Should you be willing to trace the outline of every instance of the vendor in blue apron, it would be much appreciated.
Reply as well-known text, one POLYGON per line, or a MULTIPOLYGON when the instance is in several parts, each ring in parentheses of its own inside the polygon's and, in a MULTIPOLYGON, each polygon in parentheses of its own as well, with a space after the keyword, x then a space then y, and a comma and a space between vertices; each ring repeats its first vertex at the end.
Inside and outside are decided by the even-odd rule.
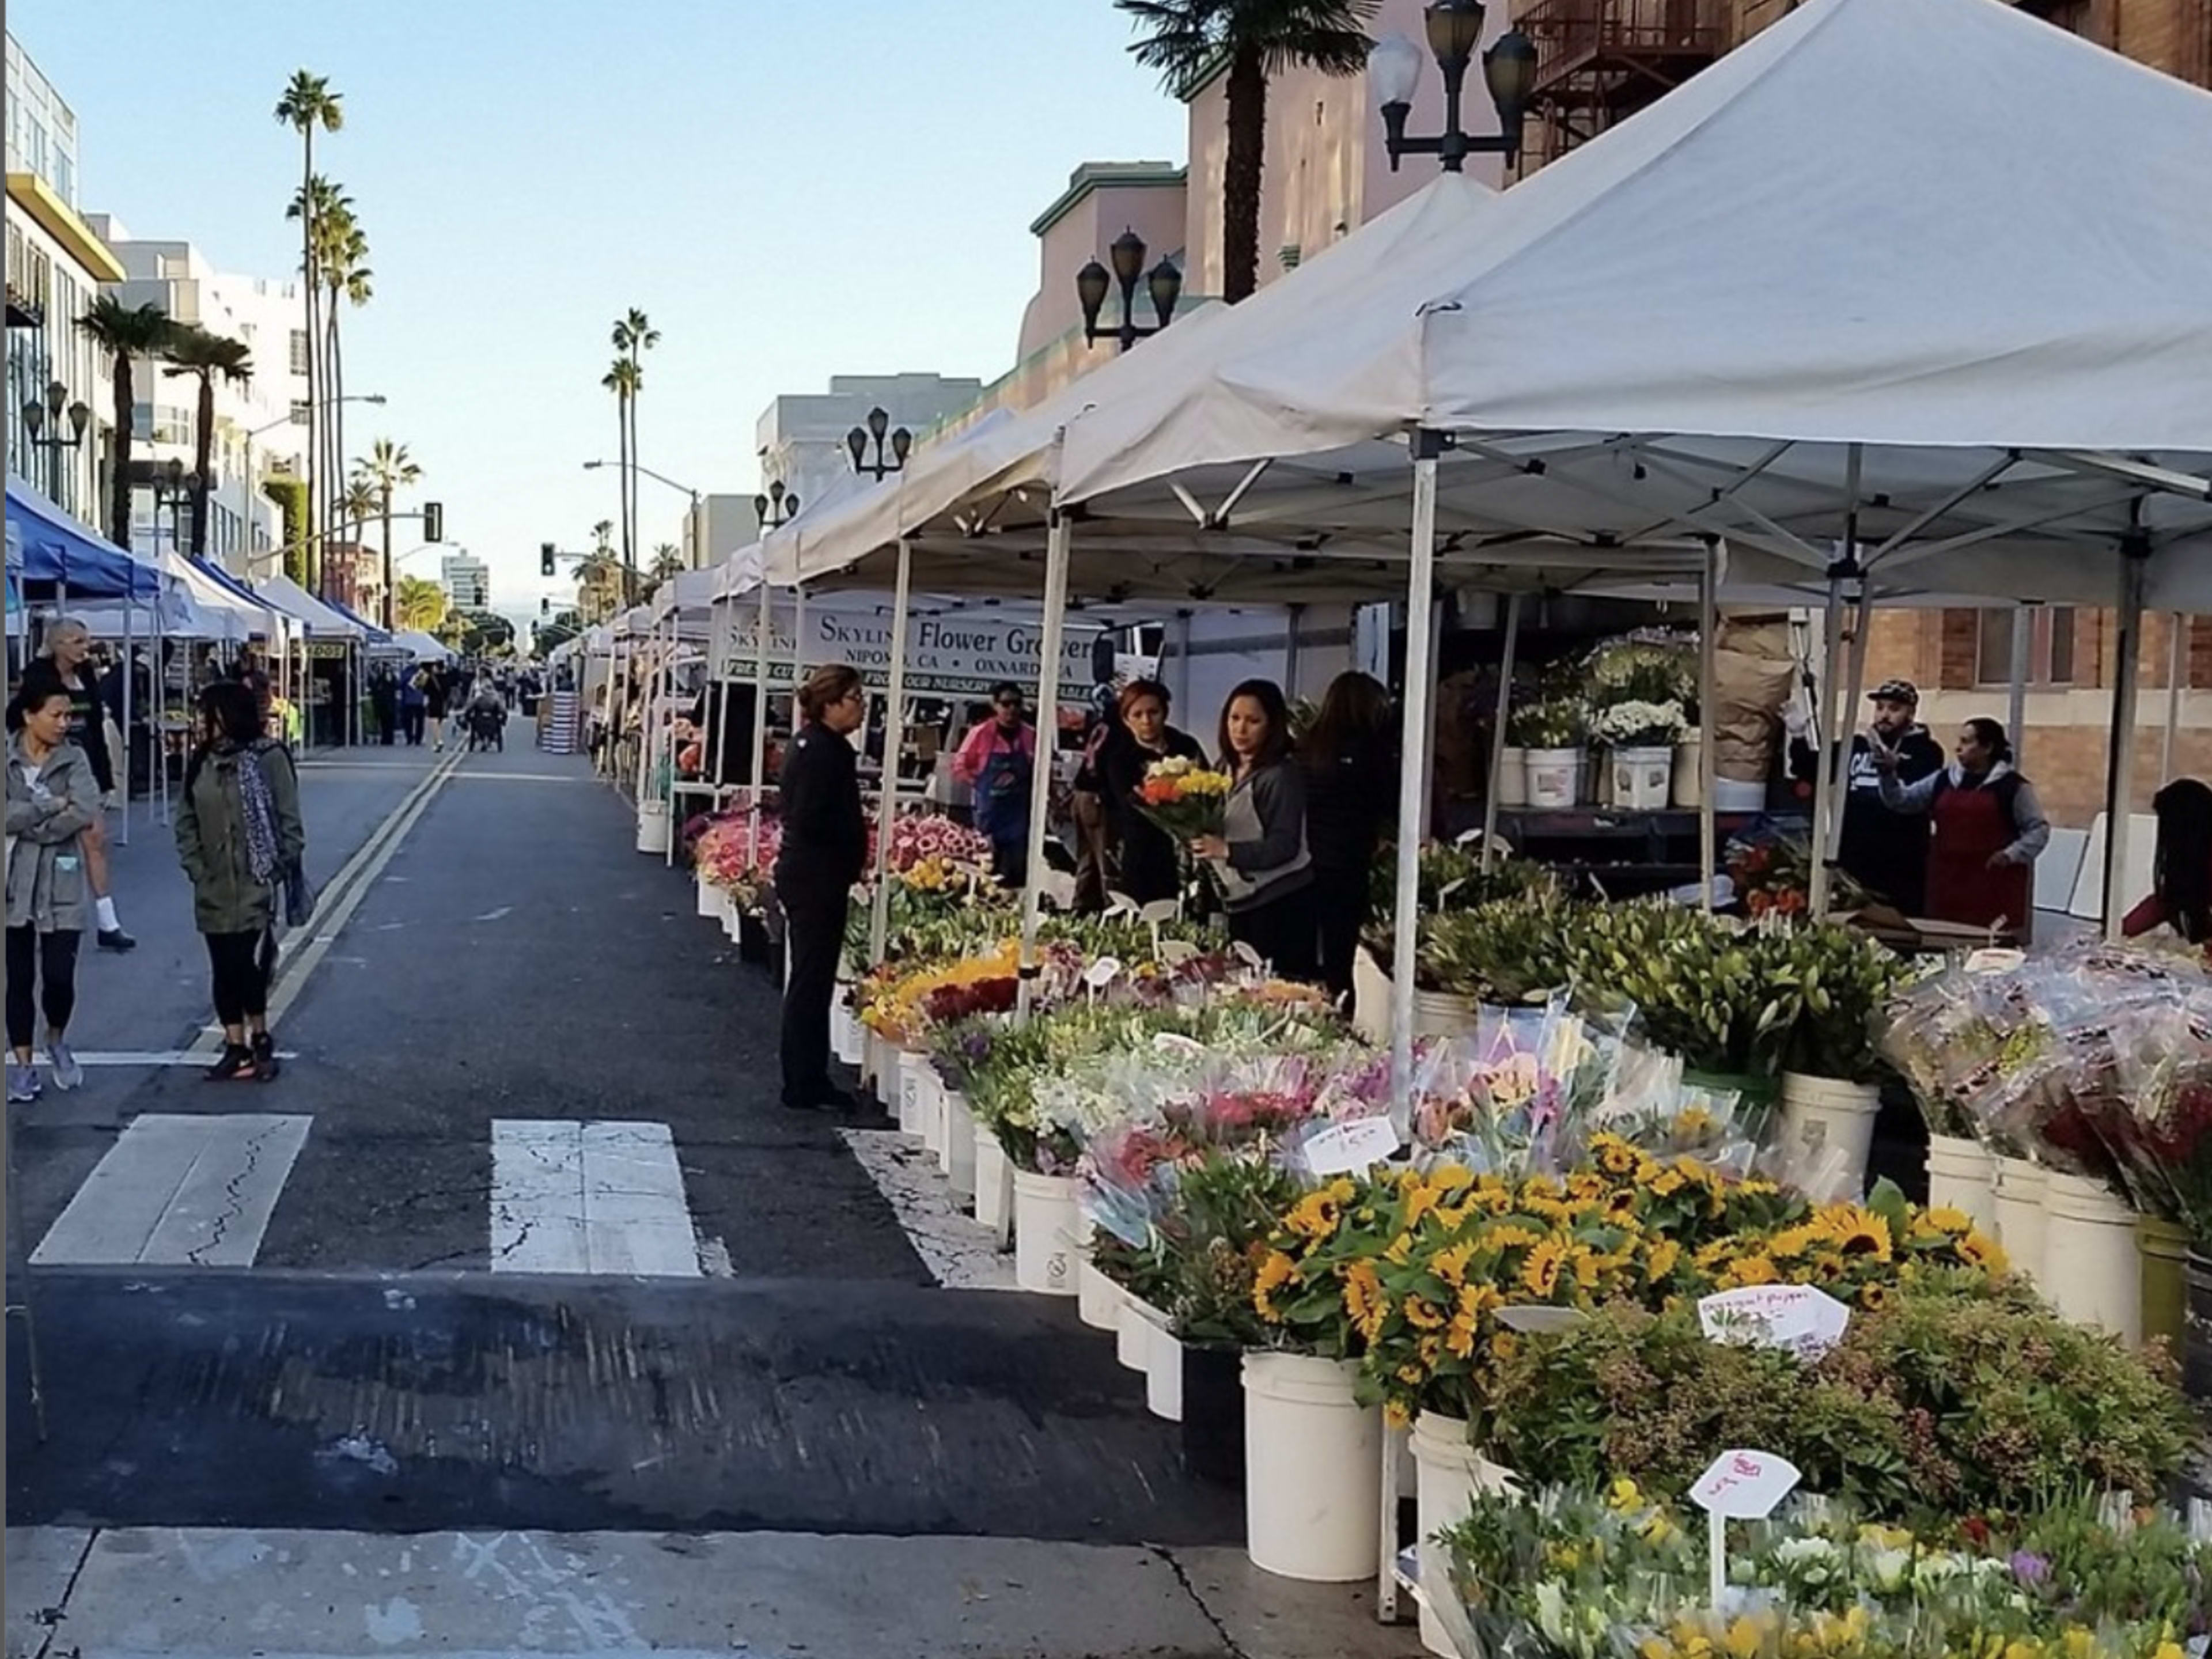
POLYGON ((971 728, 952 763, 955 775, 972 789, 974 824, 993 844, 994 873, 1003 886, 1019 889, 1025 880, 1032 782, 1036 760, 1036 732, 1024 717, 1024 702, 1019 686, 1003 682, 993 690, 994 717, 971 728))

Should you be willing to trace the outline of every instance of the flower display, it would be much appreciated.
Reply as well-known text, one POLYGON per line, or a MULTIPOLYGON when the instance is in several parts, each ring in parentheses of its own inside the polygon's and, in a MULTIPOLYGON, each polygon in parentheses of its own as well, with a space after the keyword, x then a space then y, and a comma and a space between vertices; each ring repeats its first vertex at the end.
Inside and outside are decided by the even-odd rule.
POLYGON ((1614 749, 1669 747, 1680 739, 1688 725, 1681 703, 1671 700, 1657 702, 1626 699, 1603 706, 1590 722, 1590 737, 1601 746, 1614 749))
POLYGON ((1224 773, 1210 769, 1185 757, 1170 757, 1151 763, 1137 792, 1135 804, 1145 815, 1179 844, 1202 836, 1219 836, 1232 780, 1224 773))
POLYGON ((749 816, 743 814, 714 819, 699 836, 695 848, 695 867, 702 879, 730 893, 745 909, 758 910, 764 890, 772 879, 781 838, 781 822, 772 815, 763 815, 756 827, 749 816))
POLYGON ((908 875, 926 864, 947 872, 963 867, 979 872, 989 869, 994 852, 988 838, 977 830, 937 813, 909 813, 894 819, 887 863, 891 871, 908 875))

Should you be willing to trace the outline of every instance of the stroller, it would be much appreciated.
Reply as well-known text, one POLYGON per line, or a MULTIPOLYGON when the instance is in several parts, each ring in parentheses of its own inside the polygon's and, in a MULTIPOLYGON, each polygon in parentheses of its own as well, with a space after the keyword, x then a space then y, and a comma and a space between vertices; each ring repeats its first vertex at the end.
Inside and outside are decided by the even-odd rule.
POLYGON ((495 691, 487 689, 477 695, 468 706, 465 714, 469 752, 488 750, 503 752, 503 732, 507 716, 504 702, 495 691))

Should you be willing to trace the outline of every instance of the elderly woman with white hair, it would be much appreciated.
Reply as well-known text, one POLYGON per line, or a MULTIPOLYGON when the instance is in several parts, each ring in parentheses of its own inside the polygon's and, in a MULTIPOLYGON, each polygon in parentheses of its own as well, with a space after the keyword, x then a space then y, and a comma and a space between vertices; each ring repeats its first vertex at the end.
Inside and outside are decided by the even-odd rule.
POLYGON ((137 941, 120 927, 112 895, 103 814, 118 801, 115 768, 106 739, 106 707, 89 664, 92 644, 89 630, 81 621, 64 617, 47 629, 41 654, 50 660, 71 704, 68 740, 88 759, 100 797, 101 811, 83 831, 79 842, 96 917, 98 945, 111 951, 134 950, 137 941))

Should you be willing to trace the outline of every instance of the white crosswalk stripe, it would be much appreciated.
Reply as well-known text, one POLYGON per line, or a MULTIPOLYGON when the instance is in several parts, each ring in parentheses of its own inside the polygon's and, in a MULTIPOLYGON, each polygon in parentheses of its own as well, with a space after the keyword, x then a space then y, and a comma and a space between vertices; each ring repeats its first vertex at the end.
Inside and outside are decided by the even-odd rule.
POLYGON ((37 1266, 155 1264, 236 1267, 252 1266, 283 1188, 306 1141, 312 1119, 299 1115, 183 1115, 149 1114, 134 1120, 88 1176, 30 1257, 37 1266))
POLYGON ((490 1267, 494 1272, 701 1277, 700 1257, 672 1133, 665 1123, 495 1120, 492 1127, 493 1173, 490 1218, 490 1267))

